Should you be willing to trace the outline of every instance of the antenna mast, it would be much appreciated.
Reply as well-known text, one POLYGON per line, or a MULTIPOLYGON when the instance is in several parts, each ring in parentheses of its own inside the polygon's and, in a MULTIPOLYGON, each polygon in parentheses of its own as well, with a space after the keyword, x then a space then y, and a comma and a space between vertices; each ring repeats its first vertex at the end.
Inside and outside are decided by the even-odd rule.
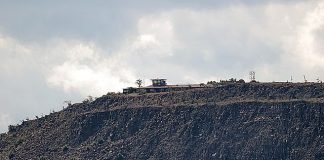
POLYGON ((250 82, 255 82, 255 71, 251 71, 249 72, 250 78, 250 82))

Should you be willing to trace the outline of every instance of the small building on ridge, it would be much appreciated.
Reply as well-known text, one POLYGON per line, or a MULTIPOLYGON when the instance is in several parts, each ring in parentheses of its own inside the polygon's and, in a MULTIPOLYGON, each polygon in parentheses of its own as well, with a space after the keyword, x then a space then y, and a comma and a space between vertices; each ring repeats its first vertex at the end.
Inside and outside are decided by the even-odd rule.
POLYGON ((125 94, 136 93, 153 93, 164 92, 179 91, 191 89, 198 88, 204 88, 208 86, 204 84, 198 84, 180 85, 167 85, 166 79, 151 79, 152 83, 153 84, 148 86, 135 88, 134 87, 130 87, 123 89, 123 93, 125 94))

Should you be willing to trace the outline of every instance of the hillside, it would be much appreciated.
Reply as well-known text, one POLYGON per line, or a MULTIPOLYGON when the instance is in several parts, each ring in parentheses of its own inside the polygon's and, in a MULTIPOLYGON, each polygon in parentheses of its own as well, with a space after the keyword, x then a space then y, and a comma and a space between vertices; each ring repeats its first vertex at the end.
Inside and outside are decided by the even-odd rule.
POLYGON ((146 94, 141 95, 135 94, 126 95, 122 94, 110 94, 102 96, 94 101, 74 104, 63 110, 37 119, 24 122, 20 125, 10 127, 10 132, 0 135, 0 159, 324 159, 324 85, 312 83, 247 83, 243 84, 229 84, 208 88, 166 93, 146 94))

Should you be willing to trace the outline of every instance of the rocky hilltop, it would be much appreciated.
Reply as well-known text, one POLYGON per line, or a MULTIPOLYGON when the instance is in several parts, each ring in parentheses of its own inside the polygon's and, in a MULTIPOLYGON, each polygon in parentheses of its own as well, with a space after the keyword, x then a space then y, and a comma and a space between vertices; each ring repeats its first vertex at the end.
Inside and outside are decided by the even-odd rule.
POLYGON ((312 83, 246 83, 244 84, 226 84, 208 88, 166 93, 146 94, 132 94, 128 95, 120 94, 111 94, 105 95, 93 101, 74 104, 61 111, 33 120, 26 121, 19 125, 9 127, 9 132, 0 135, 0 159, 120 159, 254 159, 324 159, 324 85, 312 83))

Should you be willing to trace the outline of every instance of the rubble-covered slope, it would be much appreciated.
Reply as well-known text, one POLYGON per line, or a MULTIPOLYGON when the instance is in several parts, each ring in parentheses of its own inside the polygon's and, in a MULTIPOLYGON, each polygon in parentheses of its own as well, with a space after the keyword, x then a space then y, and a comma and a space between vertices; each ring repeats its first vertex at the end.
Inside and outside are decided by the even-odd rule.
POLYGON ((293 84, 289 83, 275 84, 256 83, 254 84, 230 84, 209 88, 178 92, 154 94, 134 95, 113 94, 105 95, 90 103, 75 104, 61 111, 33 120, 24 122, 18 126, 12 126, 7 134, 0 134, 0 159, 324 159, 324 84, 293 84))

